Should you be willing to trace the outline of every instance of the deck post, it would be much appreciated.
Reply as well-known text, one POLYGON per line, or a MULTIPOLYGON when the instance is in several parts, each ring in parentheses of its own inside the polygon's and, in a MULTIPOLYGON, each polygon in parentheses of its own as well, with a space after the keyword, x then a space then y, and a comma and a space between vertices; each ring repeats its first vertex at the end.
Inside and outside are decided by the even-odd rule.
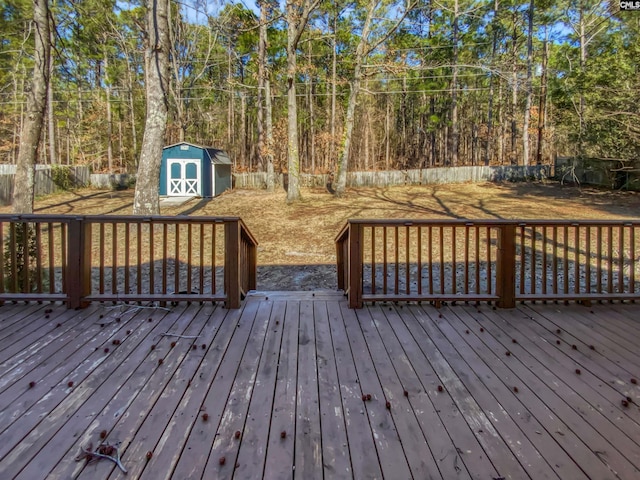
POLYGON ((246 249, 247 253, 248 283, 247 291, 255 290, 257 286, 257 249, 256 245, 246 240, 246 249))
POLYGON ((515 281, 516 259, 516 225, 512 223, 501 225, 499 230, 498 245, 496 263, 496 293, 499 298, 497 304, 499 308, 515 308, 515 281))
POLYGON ((362 273, 363 262, 362 239, 363 225, 356 223, 350 223, 349 230, 349 268, 348 275, 349 289, 348 293, 349 303, 349 308, 363 308, 362 289, 362 273))
POLYGON ((84 220, 84 217, 75 217, 69 221, 68 225, 67 258, 67 265, 62 267, 67 269, 66 277, 67 281, 67 302, 68 308, 84 308, 88 306, 89 302, 83 299, 91 293, 91 223, 84 220))
POLYGON ((337 268, 337 274, 338 290, 346 290, 346 287, 344 279, 344 270, 345 270, 343 250, 344 241, 336 241, 337 268))
POLYGON ((240 248, 240 221, 236 219, 234 220, 229 220, 225 222, 225 250, 224 273, 224 282, 226 299, 225 303, 225 307, 229 309, 236 309, 241 307, 241 295, 240 248))

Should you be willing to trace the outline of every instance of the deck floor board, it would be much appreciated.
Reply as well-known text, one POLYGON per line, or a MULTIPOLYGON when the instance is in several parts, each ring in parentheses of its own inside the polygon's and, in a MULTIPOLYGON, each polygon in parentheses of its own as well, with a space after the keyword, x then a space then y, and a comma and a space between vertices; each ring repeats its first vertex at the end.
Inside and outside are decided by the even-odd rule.
POLYGON ((250 294, 239 311, 227 310, 216 304, 180 304, 166 308, 107 308, 99 303, 77 312, 58 304, 6 303, 0 307, 0 479, 53 479, 310 478, 469 479, 511 478, 640 479, 640 327, 640 305, 625 303, 584 305, 528 303, 509 310, 493 310, 491 306, 410 304, 378 303, 350 311, 343 295, 329 292, 258 292, 250 294), (89 463, 74 460, 81 446, 98 445, 103 430, 106 442, 119 445, 127 476, 106 460, 89 463))

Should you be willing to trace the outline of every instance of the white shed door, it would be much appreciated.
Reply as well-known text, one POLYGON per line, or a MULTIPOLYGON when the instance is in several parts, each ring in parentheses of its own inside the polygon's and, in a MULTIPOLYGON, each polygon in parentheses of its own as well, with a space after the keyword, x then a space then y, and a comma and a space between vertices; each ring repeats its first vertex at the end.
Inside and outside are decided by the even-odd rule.
POLYGON ((168 159, 168 196, 196 196, 200 194, 200 184, 201 180, 200 165, 199 161, 191 159, 168 159))

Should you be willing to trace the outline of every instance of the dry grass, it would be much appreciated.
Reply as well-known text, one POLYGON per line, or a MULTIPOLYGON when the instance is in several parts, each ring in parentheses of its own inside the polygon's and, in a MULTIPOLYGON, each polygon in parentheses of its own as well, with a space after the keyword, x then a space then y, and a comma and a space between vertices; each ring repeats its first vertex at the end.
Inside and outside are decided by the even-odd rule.
MULTIPOLYGON (((260 265, 258 283, 260 289, 294 289, 335 288, 335 236, 348 218, 417 218, 592 219, 637 217, 640 205, 640 195, 629 192, 613 192, 564 186, 551 183, 489 184, 491 183, 394 187, 382 189, 367 188, 350 190, 344 198, 334 198, 322 189, 304 190, 302 202, 292 205, 286 205, 284 192, 269 193, 255 190, 234 190, 214 199, 194 199, 181 206, 164 208, 162 215, 223 216, 240 216, 260 243, 258 259, 260 265)), ((71 193, 57 194, 36 201, 36 213, 65 214, 130 214, 134 191, 108 192, 87 189, 71 193)), ((0 212, 9 212, 11 207, 1 207, 0 212)))

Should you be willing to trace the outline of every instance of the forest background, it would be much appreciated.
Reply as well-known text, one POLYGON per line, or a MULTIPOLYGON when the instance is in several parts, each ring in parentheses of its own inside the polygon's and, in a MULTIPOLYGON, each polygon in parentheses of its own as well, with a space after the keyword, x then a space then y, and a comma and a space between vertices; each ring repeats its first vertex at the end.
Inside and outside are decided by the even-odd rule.
MULTIPOLYGON (((640 11, 620 11, 620 2, 583 0, 508 0, 328 1, 290 0, 285 2, 226 3, 190 2, 169 4, 170 72, 167 96, 169 116, 164 144, 186 141, 228 150, 236 172, 266 170, 268 162, 277 171, 287 171, 292 145, 298 149, 300 171, 315 173, 336 172, 345 146, 351 153, 350 170, 398 169, 497 164, 528 165, 550 162, 554 155, 637 158, 640 152, 640 11), (297 138, 291 136, 291 88, 295 99, 297 138)), ((45 126, 40 141, 38 164, 90 165, 95 172, 136 172, 145 122, 145 80, 144 61, 146 30, 144 2, 107 0, 50 0, 52 50, 45 126)), ((26 113, 25 105, 33 70, 33 3, 29 0, 0 1, 0 163, 15 163, 26 113)))

